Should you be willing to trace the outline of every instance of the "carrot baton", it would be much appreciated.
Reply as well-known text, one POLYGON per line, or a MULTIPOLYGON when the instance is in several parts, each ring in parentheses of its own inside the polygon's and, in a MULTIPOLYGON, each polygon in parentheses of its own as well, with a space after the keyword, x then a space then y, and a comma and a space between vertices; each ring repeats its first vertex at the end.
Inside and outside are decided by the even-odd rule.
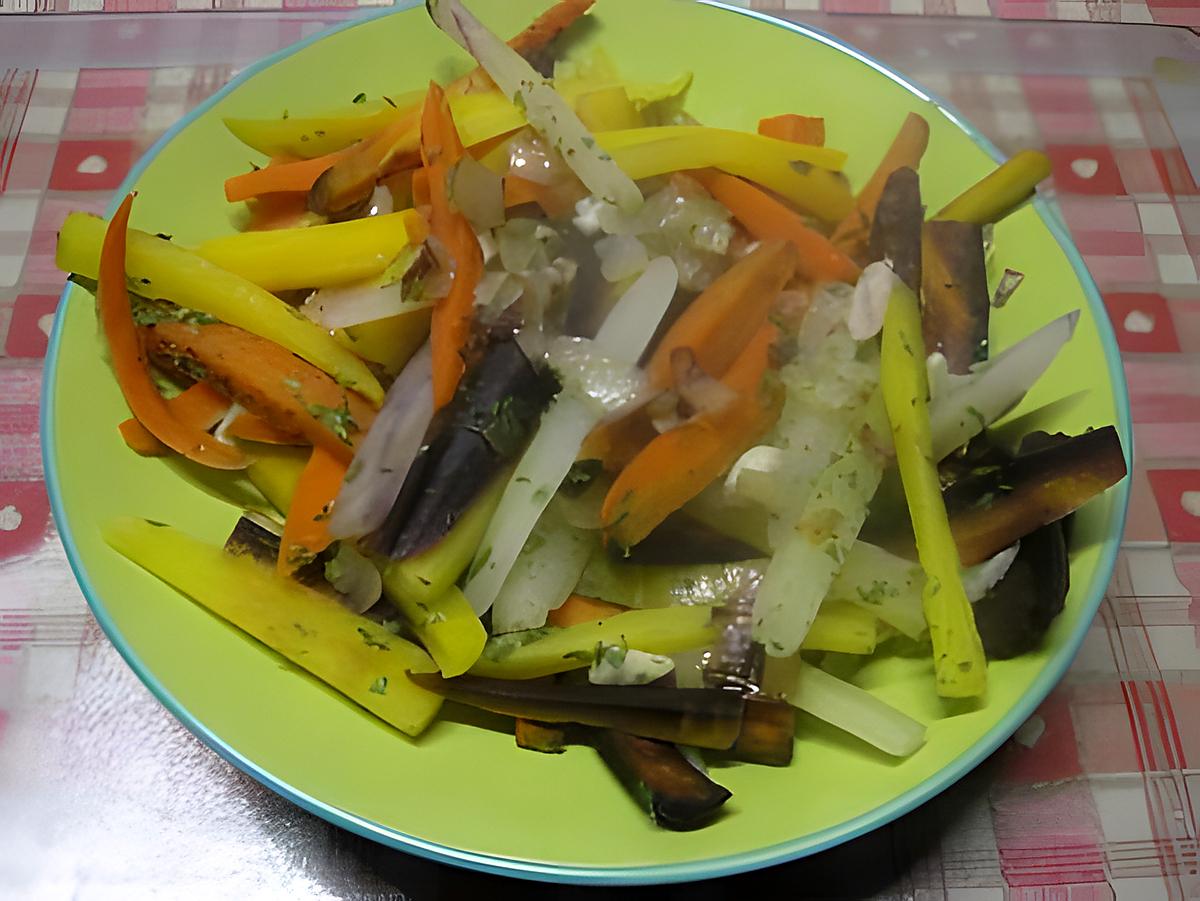
MULTIPOLYGON (((206 432, 219 422, 229 409, 231 401, 206 383, 197 382, 165 403, 173 416, 188 425, 206 432)), ((169 448, 156 438, 135 418, 131 417, 120 424, 118 428, 127 445, 141 456, 163 456, 170 452, 169 448)))
POLYGON ((910 113, 907 117, 878 167, 856 197, 854 209, 836 227, 832 236, 832 242, 853 258, 858 259, 865 255, 875 211, 888 179, 895 170, 904 167, 917 169, 928 144, 929 126, 925 119, 915 113, 910 113))
POLYGON ((690 348, 699 367, 711 376, 720 378, 763 325, 779 293, 794 275, 798 254, 790 243, 780 240, 766 241, 753 252, 737 262, 692 302, 666 333, 646 365, 648 380, 653 387, 665 389, 672 381, 671 354, 678 348, 690 348))
POLYGON ((613 483, 600 510, 606 536, 625 548, 637 544, 668 516, 698 494, 775 424, 783 405, 783 391, 763 381, 769 365, 769 349, 777 334, 773 324, 763 325, 721 381, 738 396, 714 412, 700 414, 655 438, 633 459, 613 483))
POLYGON ((760 119, 758 126, 758 133, 765 136, 813 146, 825 146, 825 125, 823 117, 812 117, 795 114, 784 114, 778 116, 760 119))
POLYGON ((294 161, 279 162, 228 178, 224 184, 225 195, 228 202, 237 202, 265 195, 290 192, 304 192, 309 190, 322 174, 338 161, 348 155, 353 148, 348 148, 310 159, 294 161))
POLYGON ((300 476, 288 510, 281 539, 276 568, 280 575, 289 576, 298 568, 311 561, 334 541, 326 526, 332 505, 340 489, 347 469, 347 464, 320 446, 314 446, 308 461, 300 476))
MULTIPOLYGON (((418 122, 423 115, 419 107, 414 107, 374 136, 352 147, 348 155, 322 173, 312 186, 308 205, 315 212, 336 217, 352 214, 358 205, 367 201, 377 181, 389 171, 415 162, 419 140, 418 122)), ((509 41, 509 46, 526 58, 541 50, 588 9, 595 0, 561 0, 509 41)), ((446 95, 455 96, 496 89, 482 68, 477 68, 446 87, 446 95)))
POLYGON ((691 173, 716 199, 726 206, 746 229, 758 240, 781 239, 791 242, 797 249, 796 272, 811 283, 836 282, 855 283, 859 274, 859 267, 827 238, 807 225, 801 216, 763 190, 743 180, 724 173, 699 171, 691 173))
POLYGON ((233 419, 226 430, 227 435, 244 440, 276 445, 297 446, 310 443, 298 433, 285 431, 270 424, 261 418, 250 413, 242 413, 233 419))
POLYGON ((373 421, 375 412, 362 396, 339 385, 336 381, 279 345, 232 326, 221 324, 199 325, 166 321, 142 329, 148 352, 165 365, 202 378, 253 413, 280 430, 299 435, 349 463, 356 446, 373 421))
POLYGON ((465 217, 452 207, 449 196, 448 179, 452 168, 464 154, 444 90, 432 81, 421 116, 421 154, 427 177, 431 209, 430 224, 431 232, 446 249, 452 261, 453 279, 449 292, 437 301, 432 314, 431 327, 434 409, 439 409, 451 400, 465 367, 460 353, 468 338, 473 310, 475 289, 483 270, 482 252, 474 232, 465 217))
POLYGON ((216 441, 203 430, 186 424, 174 416, 151 377, 145 350, 132 315, 125 273, 126 235, 134 193, 125 198, 105 233, 100 257, 97 298, 102 327, 110 349, 113 368, 122 393, 133 415, 154 437, 173 450, 200 464, 220 469, 242 469, 249 463, 248 459, 237 449, 216 441))

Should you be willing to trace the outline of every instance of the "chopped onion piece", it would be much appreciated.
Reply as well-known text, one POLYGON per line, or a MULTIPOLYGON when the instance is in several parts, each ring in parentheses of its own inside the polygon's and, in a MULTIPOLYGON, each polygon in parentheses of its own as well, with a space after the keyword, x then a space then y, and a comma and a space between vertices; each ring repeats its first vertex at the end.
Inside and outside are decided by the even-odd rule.
POLYGON ((370 200, 368 216, 384 215, 394 213, 394 201, 391 191, 381 185, 377 185, 370 200))
POLYGON ((325 564, 325 578, 338 593, 340 602, 354 613, 362 614, 379 600, 382 592, 382 579, 379 571, 367 558, 360 554, 347 542, 341 542, 338 546, 336 556, 325 564))
POLYGON ((980 600, 1005 576, 1019 552, 1020 543, 1018 542, 975 566, 962 569, 962 578, 964 589, 969 601, 973 603, 980 600))
POLYGON ((342 328, 416 311, 431 306, 436 295, 429 288, 427 281, 418 277, 422 247, 410 246, 403 251, 382 275, 347 284, 323 288, 310 295, 300 309, 310 319, 328 329, 342 328))
POLYGON ((475 290, 474 301, 476 306, 485 308, 494 313, 500 313, 509 307, 520 297, 524 290, 520 280, 510 273, 501 271, 487 271, 482 277, 475 290))
POLYGON ((524 110, 527 121, 546 137, 584 184, 591 192, 611 200, 624 210, 633 212, 641 206, 643 198, 634 181, 619 168, 609 155, 598 148, 595 140, 570 106, 519 54, 486 28, 457 0, 427 0, 427 7, 435 23, 478 61, 505 95, 524 110))
POLYGON ((546 354, 549 364, 555 370, 564 389, 578 396, 590 398, 599 405, 604 413, 623 407, 642 394, 646 384, 644 373, 641 369, 625 360, 605 356, 598 351, 595 341, 583 338, 561 336, 550 341, 546 354))
POLYGON ((329 533, 336 538, 356 538, 372 532, 382 524, 395 501, 422 443, 432 417, 432 358, 430 346, 427 341, 408 362, 388 391, 384 403, 371 427, 360 444, 337 497, 329 521, 329 533))
POLYGON ((758 445, 747 450, 735 463, 725 479, 724 488, 726 495, 732 498, 750 500, 769 508, 779 486, 774 475, 783 465, 785 450, 767 445, 758 445))
POLYGON ((681 400, 690 408, 693 414, 714 413, 726 407, 737 399, 737 393, 719 380, 706 373, 696 362, 694 352, 688 347, 675 348, 671 355, 670 360, 675 390, 681 400))
POLYGON ((449 194, 451 201, 468 220, 477 232, 498 227, 505 222, 505 209, 502 178, 466 153, 454 166, 449 177, 449 194))
MULTIPOLYGON (((476 613, 480 615, 491 607, 526 540, 574 462, 585 438, 605 412, 604 405, 568 384, 553 402, 507 485, 470 568, 464 592, 476 613)), ((645 271, 621 297, 600 328, 591 345, 598 355, 634 365, 650 342, 675 293, 678 275, 670 258, 661 257, 651 261, 645 271)))
POLYGON ((602 238, 595 243, 595 250, 601 261, 601 274, 608 282, 619 282, 636 275, 643 271, 648 263, 649 257, 645 245, 635 237, 628 235, 610 235, 602 238))
POLYGON ((847 318, 847 324, 851 336, 857 340, 865 340, 878 334, 882 328, 884 316, 892 290, 898 278, 889 264, 883 261, 877 261, 867 266, 862 272, 854 289, 853 297, 847 318))

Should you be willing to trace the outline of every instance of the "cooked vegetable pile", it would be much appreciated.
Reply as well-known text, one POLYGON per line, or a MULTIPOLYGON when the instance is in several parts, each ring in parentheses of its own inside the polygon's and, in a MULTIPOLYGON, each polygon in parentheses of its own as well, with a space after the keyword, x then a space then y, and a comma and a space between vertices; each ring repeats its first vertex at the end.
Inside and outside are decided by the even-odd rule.
POLYGON ((445 699, 512 717, 518 746, 548 753, 591 744, 664 828, 689 829, 710 821, 731 794, 707 777, 702 756, 779 766, 791 763, 800 709, 894 756, 918 753, 925 727, 854 684, 852 661, 890 652, 928 656, 931 691, 948 698, 987 698, 988 661, 1031 651, 1064 605, 1069 579, 1065 518, 1127 474, 1121 446, 1111 425, 1072 436, 990 428, 1025 396, 1073 334, 1077 312, 1053 321, 996 355, 989 354, 989 313, 1004 304, 1033 303, 1038 286, 997 265, 990 227, 1030 197, 1049 167, 1041 153, 1021 152, 928 219, 917 174, 930 129, 910 113, 889 147, 857 149, 882 161, 856 193, 840 172, 847 154, 827 146, 823 120, 783 111, 749 134, 699 124, 684 111, 690 75, 665 84, 625 81, 601 52, 579 62, 555 61, 560 37, 593 0, 562 0, 506 45, 455 0, 428 0, 433 21, 480 64, 456 82, 397 97, 354 97, 342 111, 226 122, 232 134, 270 161, 225 181, 226 199, 249 206, 248 229, 191 247, 129 227, 132 194, 109 222, 78 212, 59 234, 58 264, 95 293, 113 370, 132 415, 118 429, 133 452, 243 472, 264 497, 244 515, 222 549, 150 520, 117 519, 104 530, 110 546, 410 736, 428 727, 445 699))

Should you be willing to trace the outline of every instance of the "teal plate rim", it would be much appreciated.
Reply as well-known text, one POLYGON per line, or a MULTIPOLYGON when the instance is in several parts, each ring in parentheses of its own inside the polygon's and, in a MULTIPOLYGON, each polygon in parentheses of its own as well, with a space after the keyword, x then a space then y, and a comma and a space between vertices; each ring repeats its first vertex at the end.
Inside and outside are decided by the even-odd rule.
MULTIPOLYGON (((1060 680, 1076 654, 1099 607, 1112 574, 1128 510, 1130 477, 1115 486, 1116 502, 1095 573, 1087 589, 1081 619, 1060 648, 1048 661, 1021 702, 969 749, 937 774, 880 807, 833 827, 750 852, 692 862, 652 866, 612 867, 578 866, 501 857, 450 847, 382 826, 324 802, 279 779, 237 751, 196 718, 158 680, 118 630, 88 576, 67 520, 56 461, 55 404, 58 360, 70 284, 62 292, 46 357, 41 398, 40 434, 44 467, 52 514, 73 573, 101 628, 132 670, 168 711, 209 748, 263 785, 306 810, 338 826, 391 847, 442 863, 496 875, 550 882, 602 885, 663 884, 721 877, 794 860, 831 848, 889 823, 948 788, 981 763, 1026 720, 1060 680)), ((1032 203, 1063 250, 1084 290, 1102 342, 1117 411, 1117 429, 1123 444, 1127 465, 1132 472, 1133 443, 1127 386, 1115 335, 1098 290, 1059 216, 1045 199, 1038 197, 1032 203)), ((421 5, 422 0, 402 0, 394 6, 328 27, 245 68, 230 82, 169 128, 135 164, 106 209, 109 216, 149 164, 184 128, 249 79, 279 61, 331 35, 421 5)), ((712 0, 695 0, 703 5, 752 18, 826 45, 860 61, 936 107, 997 161, 1004 159, 999 150, 952 105, 867 54, 818 29, 712 0)))

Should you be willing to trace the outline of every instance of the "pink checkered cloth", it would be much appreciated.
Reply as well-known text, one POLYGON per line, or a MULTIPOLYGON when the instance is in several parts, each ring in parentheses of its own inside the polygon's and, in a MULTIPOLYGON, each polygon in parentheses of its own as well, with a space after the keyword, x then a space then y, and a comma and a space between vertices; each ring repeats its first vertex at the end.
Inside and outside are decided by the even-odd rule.
MULTIPOLYGON (((831 13, 995 17, 1007 19, 1050 20, 1200 26, 1200 5, 1194 0, 725 0, 731 5, 774 13, 817 12, 831 13)), ((0 13, 130 13, 192 11, 305 11, 365 8, 394 5, 390 0, 0 0, 0 13)))
POLYGON ((1200 26, 1200 4, 1193 0, 742 0, 731 4, 772 13, 821 12, 832 13, 991 17, 1015 19, 1200 26))
MULTIPOLYGON (((1136 447, 1130 519, 1110 592, 1069 675, 1020 734, 963 783, 919 811, 831 856, 794 865, 832 897, 999 899, 1200 899, 1196 859, 1197 813, 1191 792, 1200 755, 1200 284, 1200 192, 1151 79, 1025 76, 1012 71, 952 76, 932 71, 912 75, 952 101, 1007 151, 1040 145, 1054 161, 1053 186, 1065 218, 1100 288, 1115 327, 1131 389, 1136 447), (830 873, 876 873, 883 860, 891 867, 885 888, 846 888, 830 873)), ((20 724, 45 722, 44 735, 62 735, 68 749, 73 728, 104 731, 89 711, 137 710, 163 753, 187 756, 192 790, 209 799, 216 787, 234 799, 246 796, 306 842, 306 855, 329 858, 351 838, 332 841, 315 821, 252 786, 196 747, 116 661, 75 592, 50 524, 37 433, 40 368, 63 277, 53 266, 54 233, 69 209, 101 210, 136 158, 160 132, 232 76, 228 67, 68 71, 0 71, 0 575, 0 809, 5 809, 4 761, 29 739, 20 724), (101 685, 120 694, 117 704, 95 697, 101 685)), ((122 784, 142 817, 161 800, 131 772, 122 784)), ((123 771, 120 755, 107 759, 105 775, 71 797, 97 797, 123 771)), ((159 755, 136 752, 137 767, 153 766, 159 755)), ((282 871, 310 874, 309 857, 282 871)), ((63 762, 48 787, 74 764, 63 762)))

